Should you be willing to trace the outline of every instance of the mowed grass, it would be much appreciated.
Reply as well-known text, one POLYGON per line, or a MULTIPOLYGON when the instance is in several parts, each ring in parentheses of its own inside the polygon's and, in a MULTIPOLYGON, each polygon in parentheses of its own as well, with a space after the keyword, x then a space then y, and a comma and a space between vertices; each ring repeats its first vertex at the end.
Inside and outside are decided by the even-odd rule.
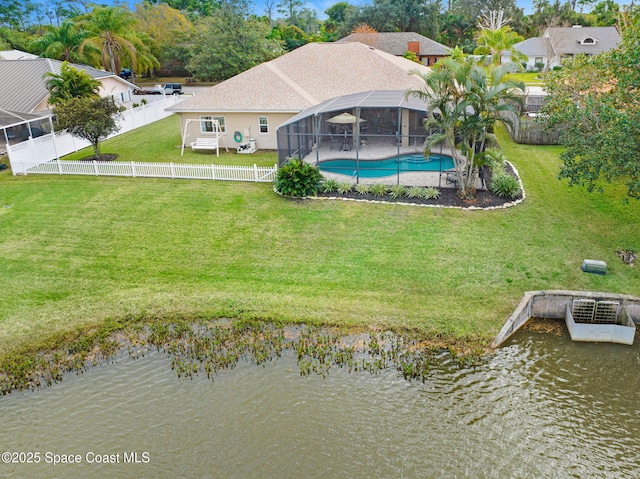
MULTIPOLYGON (((610 188, 603 194, 590 194, 556 179, 559 148, 516 145, 501 131, 499 139, 509 159, 518 167, 528 195, 521 205, 501 211, 467 211, 320 200, 297 201, 276 196, 270 184, 178 180, 30 175, 14 177, 8 172, 0 173, 0 276, 3 280, 0 307, 0 355, 52 345, 58 340, 112 320, 143 317, 231 317, 416 331, 422 335, 452 341, 490 342, 526 291, 549 289, 591 290, 640 295, 640 272, 617 259, 616 249, 640 250, 640 204, 624 202, 621 188, 610 188), (584 259, 596 259, 608 262, 607 276, 586 274, 579 269, 584 259)), ((117 151, 125 161, 156 161, 176 154, 175 124, 167 120, 108 141, 103 151, 117 151)), ((242 155, 228 155, 221 163, 246 158, 242 155)), ((263 154, 270 164, 275 163, 275 153, 263 154)))
MULTIPOLYGON (((277 163, 277 156, 272 151, 259 151, 250 155, 236 153, 237 144, 233 138, 233 134, 221 137, 220 157, 217 157, 215 151, 192 151, 188 142, 182 155, 182 143, 180 122, 177 115, 172 115, 164 119, 150 124, 144 127, 117 136, 100 144, 100 153, 114 153, 119 155, 118 161, 152 162, 169 163, 233 165, 252 166, 272 166, 277 163)), ((78 160, 93 155, 93 148, 89 147, 64 157, 63 160, 78 160)), ((197 125, 191 124, 192 134, 197 125)))
POLYGON ((541 77, 542 74, 537 72, 527 72, 525 73, 516 73, 508 74, 507 77, 509 80, 525 82, 524 83, 529 86, 543 86, 543 81, 541 77))

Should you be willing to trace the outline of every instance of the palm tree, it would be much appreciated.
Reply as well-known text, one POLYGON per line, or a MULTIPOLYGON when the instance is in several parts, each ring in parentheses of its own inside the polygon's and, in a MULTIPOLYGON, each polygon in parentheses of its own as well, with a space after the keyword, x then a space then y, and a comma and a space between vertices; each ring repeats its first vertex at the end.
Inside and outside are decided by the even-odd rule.
POLYGON ((88 35, 79 47, 79 53, 83 54, 87 47, 94 52, 99 52, 101 65, 106 70, 119 74, 121 70, 123 61, 125 61, 134 68, 141 66, 143 70, 155 66, 159 66, 157 59, 153 56, 139 34, 132 29, 136 19, 129 11, 121 7, 96 7, 86 18, 83 26, 88 30, 88 35))
POLYGON ((59 74, 48 72, 44 75, 48 77, 46 84, 50 94, 49 104, 53 105, 58 105, 73 98, 86 97, 97 97, 100 86, 100 82, 90 76, 90 75, 71 66, 66 61, 61 64, 59 74))
POLYGON ((527 60, 527 56, 514 49, 514 45, 524 40, 524 37, 515 32, 508 26, 505 25, 497 29, 481 29, 476 40, 478 47, 474 50, 474 54, 489 55, 493 64, 501 64, 502 51, 506 51, 510 52, 512 61, 516 63, 527 60))
POLYGON ((458 55, 443 59, 433 66, 431 73, 414 72, 426 83, 421 89, 408 91, 406 96, 416 96, 428 104, 428 115, 424 126, 430 134, 426 145, 427 153, 436 145, 442 143, 451 151, 459 181, 459 195, 463 198, 472 198, 475 194, 475 187, 478 176, 479 157, 484 150, 491 129, 498 122, 506 121, 501 115, 502 111, 516 109, 516 105, 522 102, 522 97, 517 93, 524 91, 524 83, 505 80, 505 74, 516 70, 516 65, 510 64, 490 67, 488 72, 469 58, 458 55))
POLYGON ((71 20, 67 19, 58 27, 48 24, 46 33, 41 37, 34 41, 33 45, 36 51, 40 52, 40 56, 60 60, 72 62, 80 62, 81 58, 78 52, 79 46, 87 35, 87 31, 79 30, 71 20))

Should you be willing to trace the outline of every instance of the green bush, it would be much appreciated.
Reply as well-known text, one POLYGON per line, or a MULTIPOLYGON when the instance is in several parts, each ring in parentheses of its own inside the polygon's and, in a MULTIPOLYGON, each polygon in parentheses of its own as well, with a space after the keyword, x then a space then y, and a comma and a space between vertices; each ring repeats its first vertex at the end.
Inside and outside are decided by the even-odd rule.
POLYGON ((422 194, 421 196, 425 199, 436 199, 440 197, 440 191, 435 187, 427 187, 422 189, 422 194))
POLYGON ((520 195, 520 186, 516 177, 504 173, 502 174, 498 174, 493 176, 490 183, 489 188, 493 193, 500 197, 506 197, 513 199, 520 195))
POLYGON ((421 198, 423 195, 424 188, 415 186, 408 188, 406 195, 410 198, 421 198))
POLYGON ((372 195, 380 197, 386 195, 388 190, 387 186, 382 184, 376 184, 372 185, 370 190, 372 195))
POLYGON ((299 159, 293 159, 279 169, 277 174, 275 187, 278 192, 286 196, 300 197, 316 195, 320 189, 322 176, 319 169, 299 159))
POLYGON ((336 180, 332 179, 328 179, 327 181, 326 179, 322 185, 322 191, 326 193, 331 193, 337 191, 338 187, 338 183, 336 180))
POLYGON ((337 192, 341 194, 345 194, 351 192, 353 187, 352 183, 346 182, 340 182, 342 183, 338 183, 337 190, 337 192))
POLYGON ((358 194, 362 195, 366 195, 370 193, 370 185, 360 183, 355 186, 355 190, 358 194))
POLYGON ((392 198, 396 199, 405 196, 407 192, 407 188, 405 186, 401 185, 394 185, 389 188, 389 194, 392 198))
POLYGON ((506 158, 503 151, 499 149, 495 148, 488 148, 484 153, 483 161, 487 165, 494 175, 499 175, 505 173, 505 166, 506 158))

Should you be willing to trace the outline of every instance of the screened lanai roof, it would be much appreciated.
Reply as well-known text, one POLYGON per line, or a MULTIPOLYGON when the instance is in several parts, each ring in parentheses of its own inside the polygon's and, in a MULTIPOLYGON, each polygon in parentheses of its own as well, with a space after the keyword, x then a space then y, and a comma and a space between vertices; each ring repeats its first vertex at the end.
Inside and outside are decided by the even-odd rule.
POLYGON ((280 127, 294 123, 304 118, 321 114, 326 113, 349 110, 356 108, 399 108, 422 111, 426 111, 427 105, 424 101, 420 100, 414 96, 405 97, 406 92, 403 90, 377 90, 352 94, 330 99, 307 109, 301 112, 284 123, 280 127))

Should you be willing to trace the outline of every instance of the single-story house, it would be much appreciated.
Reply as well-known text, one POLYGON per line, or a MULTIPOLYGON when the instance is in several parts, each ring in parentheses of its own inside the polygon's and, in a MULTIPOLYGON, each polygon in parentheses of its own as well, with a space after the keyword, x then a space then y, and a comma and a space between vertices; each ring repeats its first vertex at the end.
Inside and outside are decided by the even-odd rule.
MULTIPOLYGON (((0 60, 0 109, 14 112, 31 114, 41 112, 45 114, 49 113, 49 92, 46 86, 47 78, 44 74, 49 73, 59 74, 62 61, 44 58, 36 58, 34 59, 22 59, 0 60)), ((86 65, 69 64, 75 68, 84 71, 101 83, 99 94, 105 96, 112 95, 117 103, 129 106, 132 99, 132 92, 136 89, 135 85, 110 72, 99 70, 86 65)))
POLYGON ((360 43, 353 42, 333 43, 310 43, 271 61, 261 64, 207 89, 202 93, 181 102, 166 110, 180 114, 185 143, 193 142, 198 137, 214 135, 214 120, 221 126, 221 146, 236 147, 236 142, 245 141, 250 137, 254 138, 258 149, 277 149, 276 129, 299 112, 334 97, 373 90, 403 90, 419 88, 425 84, 413 71, 429 73, 430 68, 360 43))
MULTIPOLYGON (((545 71, 561 64, 562 60, 579 54, 594 55, 615 49, 621 41, 621 36, 615 27, 590 27, 575 26, 571 27, 559 27, 547 28, 542 36, 527 39, 515 45, 514 49, 524 54, 528 57, 526 69, 530 71, 543 70, 545 71)), ((511 60, 509 52, 504 52, 502 58, 503 63, 511 60)))
POLYGON ((439 59, 450 55, 452 49, 424 36, 414 32, 379 32, 365 34, 353 33, 337 41, 340 42, 362 42, 378 49, 396 56, 402 56, 409 51, 415 53, 422 63, 428 66, 436 63, 439 59), (367 40, 363 41, 363 35, 366 35, 367 40))

